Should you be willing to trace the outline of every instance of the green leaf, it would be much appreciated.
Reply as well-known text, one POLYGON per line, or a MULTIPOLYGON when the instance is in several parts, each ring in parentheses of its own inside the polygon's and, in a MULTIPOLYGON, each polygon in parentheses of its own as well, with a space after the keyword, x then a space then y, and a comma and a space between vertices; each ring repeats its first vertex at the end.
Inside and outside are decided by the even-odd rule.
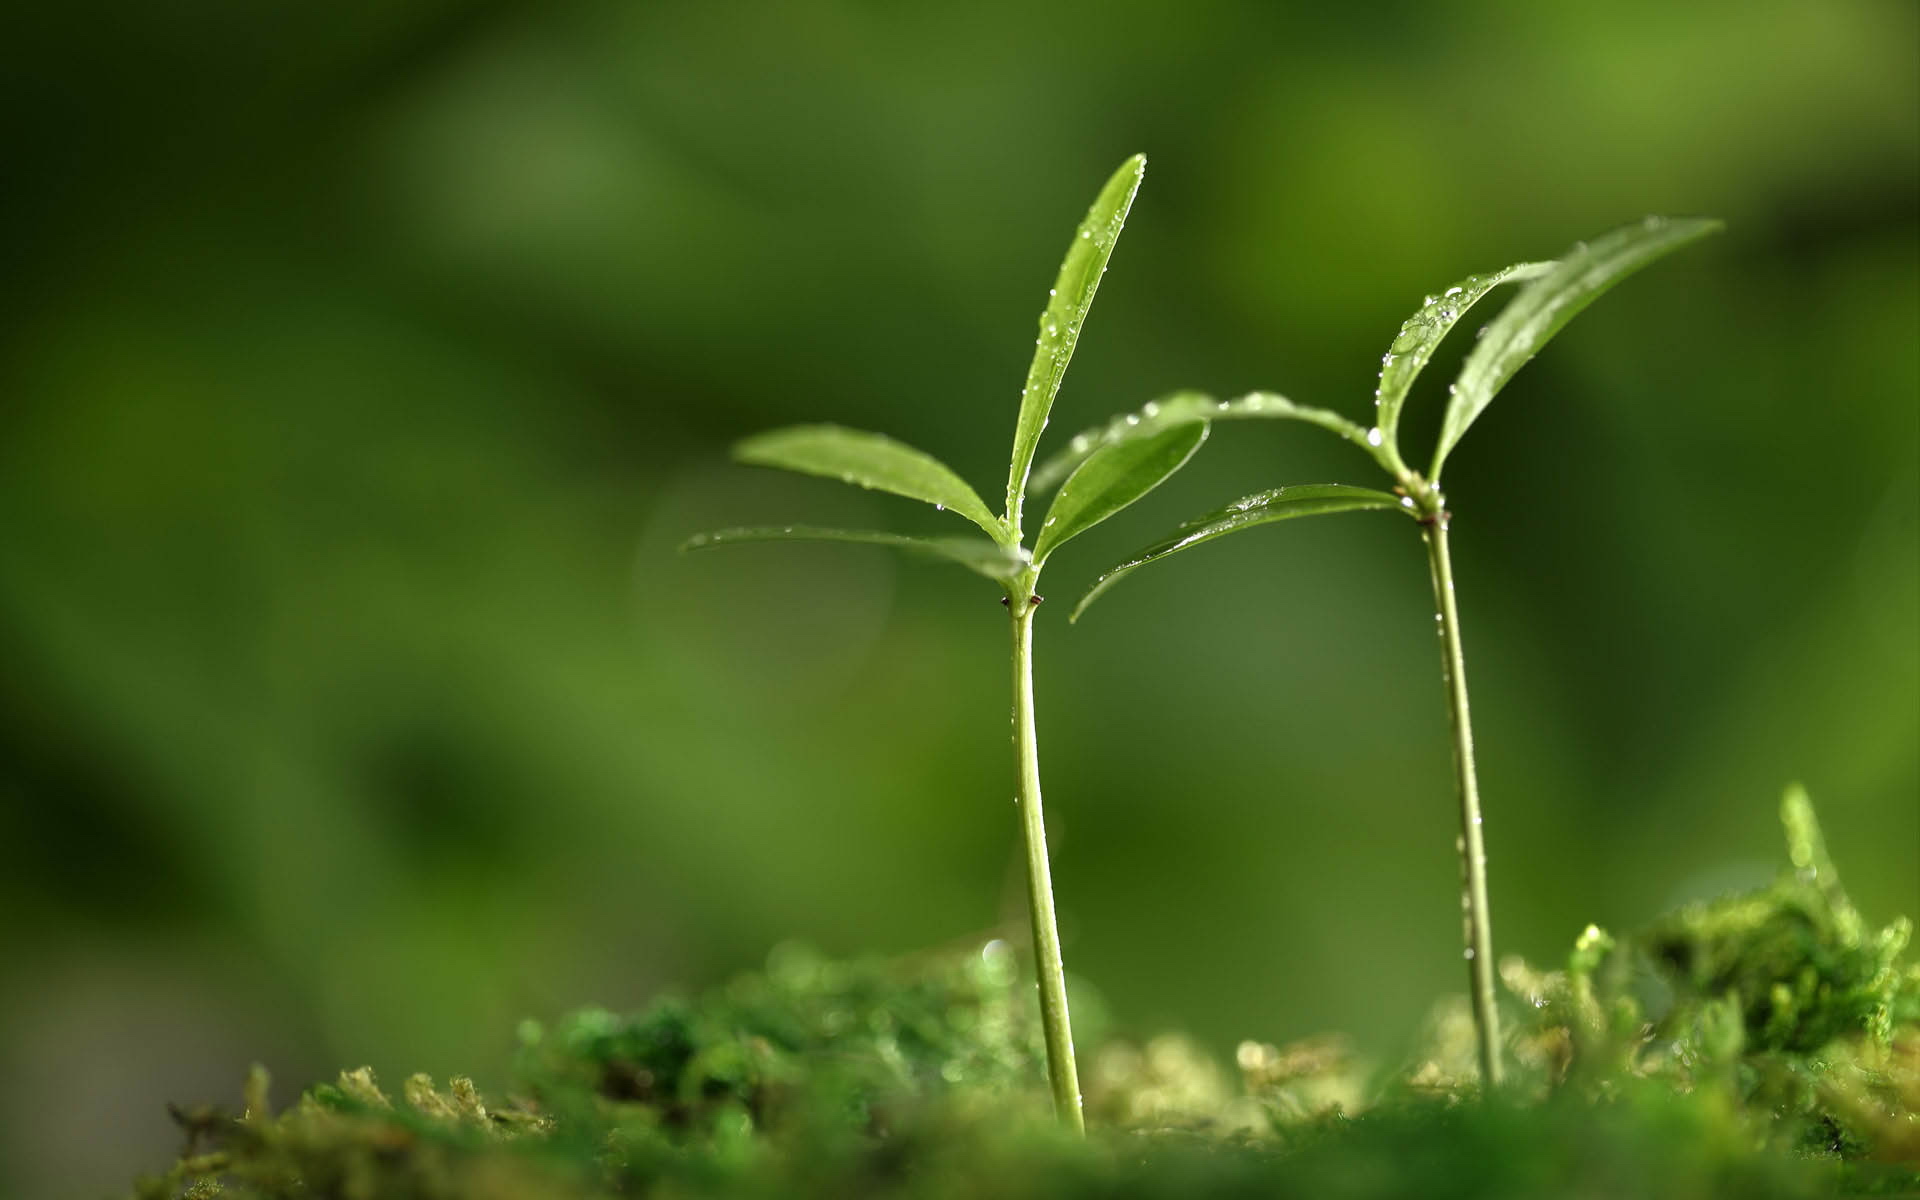
POLYGON ((1178 392, 1150 402, 1136 412, 1117 417, 1104 426, 1077 434, 1066 447, 1035 469, 1030 486, 1035 490, 1048 490, 1099 450, 1128 441, 1153 436, 1169 428, 1201 420, 1256 419, 1295 419, 1318 425, 1371 450, 1366 432, 1335 412, 1296 404, 1274 393, 1256 392, 1225 403, 1199 392, 1178 392))
POLYGON ((1093 454, 1072 474, 1056 498, 1038 536, 1033 560, 1037 568, 1062 544, 1128 506, 1184 466, 1209 434, 1205 422, 1193 422, 1164 431, 1154 437, 1116 442, 1093 454))
POLYGON ((969 485, 948 467, 924 452, 878 434, 824 424, 787 427, 755 435, 737 443, 732 452, 737 461, 839 479, 846 482, 923 501, 966 517, 999 541, 1007 540, 1003 526, 969 485))
POLYGON ((1469 309, 1495 287, 1508 282, 1523 282, 1542 276, 1554 267, 1553 263, 1521 263, 1484 275, 1471 275, 1436 296, 1427 296, 1422 307, 1406 320, 1382 361, 1376 397, 1376 425, 1387 445, 1397 447, 1398 422, 1409 389, 1442 340, 1469 309))
POLYGON ((1444 461, 1463 434, 1508 380, 1549 340, 1576 315, 1613 284, 1659 258, 1723 227, 1720 221, 1708 219, 1673 219, 1651 216, 1574 248, 1544 275, 1525 286, 1488 329, 1469 356, 1453 388, 1428 478, 1437 482, 1444 461))
POLYGON ((1025 553, 991 541, 970 537, 917 537, 885 532, 793 525, 789 526, 732 528, 695 535, 680 547, 682 552, 740 543, 776 541, 824 541, 872 544, 892 547, 953 562, 1001 583, 1009 582, 1028 564, 1025 553))
POLYGON ((1289 486, 1251 495, 1221 509, 1186 522, 1170 537, 1143 550, 1129 560, 1101 575, 1078 603, 1070 619, 1076 621, 1097 597, 1139 568, 1189 548, 1247 528, 1300 517, 1351 511, 1384 510, 1410 511, 1400 496, 1342 484, 1289 486))
POLYGON ((1011 457, 1006 500, 1007 526, 1017 539, 1021 531, 1021 514, 1027 480, 1040 437, 1094 297, 1145 171, 1145 156, 1136 155, 1126 161, 1107 182, 1080 225, 1061 266, 1040 321, 1036 348, 1022 396, 1011 457))

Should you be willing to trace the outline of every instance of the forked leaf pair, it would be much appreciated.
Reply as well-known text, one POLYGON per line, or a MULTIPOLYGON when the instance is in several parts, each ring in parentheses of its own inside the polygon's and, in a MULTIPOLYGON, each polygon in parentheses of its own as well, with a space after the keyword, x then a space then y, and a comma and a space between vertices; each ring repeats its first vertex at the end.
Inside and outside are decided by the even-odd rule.
POLYGON ((1139 412, 1076 436, 1068 448, 1036 470, 1037 481, 1059 477, 1093 454, 1183 419, 1287 419, 1319 426, 1362 448, 1392 477, 1399 493, 1340 484, 1283 487, 1249 496, 1197 517, 1102 575, 1075 607, 1075 619, 1097 598, 1140 566, 1232 532, 1296 517, 1343 511, 1396 510, 1427 520, 1426 499, 1437 512, 1441 469, 1461 437, 1514 374, 1580 311, 1615 283, 1666 254, 1721 228, 1717 220, 1649 217, 1574 248, 1556 262, 1517 264, 1488 274, 1473 275, 1430 297, 1405 321, 1381 362, 1374 426, 1366 429, 1335 412, 1298 404, 1276 394, 1258 392, 1226 402, 1184 392, 1147 405, 1139 412), (1399 448, 1399 420, 1411 387, 1444 338, 1478 301, 1506 282, 1526 284, 1499 317, 1483 329, 1452 387, 1438 442, 1424 477, 1407 466, 1399 448))
MULTIPOLYGON (((1241 530, 1304 516, 1351 511, 1401 511, 1423 525, 1443 646, 1443 674, 1452 722, 1460 813, 1465 942, 1483 1080, 1491 1087, 1502 1080, 1483 837, 1462 641, 1448 543, 1450 519, 1438 481, 1447 457, 1497 393, 1527 361, 1579 312, 1613 284, 1668 253, 1720 228, 1716 220, 1648 218, 1573 249, 1557 263, 1520 263, 1490 274, 1471 276, 1427 300, 1403 325, 1381 362, 1374 426, 1365 429, 1337 414, 1261 393, 1212 406, 1210 418, 1267 417, 1304 421, 1328 430, 1366 450, 1394 482, 1394 493, 1340 484, 1282 487, 1246 497, 1194 519, 1101 576, 1076 606, 1074 618, 1119 581, 1148 564, 1241 530), (1504 282, 1523 285, 1506 309, 1482 331, 1453 385, 1430 465, 1423 476, 1407 466, 1399 450, 1399 422, 1410 388, 1443 339, 1478 301, 1504 282)), ((1179 413, 1202 411, 1209 401, 1178 395, 1074 439, 1066 453, 1041 468, 1041 477, 1073 469, 1077 456, 1105 454, 1179 413)))
POLYGON ((998 516, 958 474, 929 454, 879 434, 825 424, 788 427, 747 438, 734 448, 738 461, 831 478, 929 503, 971 521, 987 537, 929 537, 794 525, 727 529, 697 536, 685 545, 690 549, 744 541, 791 540, 851 541, 895 546, 954 562, 1002 583, 1010 598, 1026 603, 1033 579, 1056 548, 1140 498, 1181 467, 1207 435, 1206 414, 1195 412, 1178 421, 1157 423, 1145 436, 1113 440, 1077 458, 1071 471, 1048 477, 1047 486, 1066 478, 1029 550, 1022 528, 1022 513, 1038 441, 1144 171, 1145 159, 1136 155, 1113 175, 1080 225, 1050 292, 1021 400, 1010 460, 1004 513, 998 516))
POLYGON ((1134 502, 1184 465, 1208 434, 1207 413, 1196 410, 1090 449, 1047 482, 1065 480, 1029 549, 1023 528, 1023 511, 1037 444, 1145 169, 1144 157, 1135 156, 1112 176, 1075 232, 1043 314, 1017 417, 1002 514, 997 516, 961 477, 930 455, 883 436, 829 425, 800 426, 761 434, 741 442, 734 451, 739 461, 834 478, 932 504, 972 522, 985 536, 928 537, 794 525, 723 530, 691 539, 686 549, 746 541, 811 540, 863 542, 900 547, 960 564, 1001 584, 1012 618, 1013 728, 1016 757, 1015 795, 1022 814, 1033 938, 1051 1085, 1058 1114, 1074 1129, 1083 1124, 1041 806, 1031 675, 1032 620, 1038 574, 1058 547, 1134 502))

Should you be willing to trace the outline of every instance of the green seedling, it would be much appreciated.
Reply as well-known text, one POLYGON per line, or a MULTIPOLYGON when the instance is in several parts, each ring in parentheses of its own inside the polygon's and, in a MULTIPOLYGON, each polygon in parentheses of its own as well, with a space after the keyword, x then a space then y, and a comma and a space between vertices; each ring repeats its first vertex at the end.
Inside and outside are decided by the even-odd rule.
POLYGON ((1030 473, 1041 433, 1145 169, 1145 158, 1135 155, 1112 176, 1077 229, 1046 304, 1017 419, 1002 515, 996 516, 966 482, 937 459, 883 436, 829 425, 797 426, 753 436, 735 446, 735 457, 743 462, 828 477, 926 502, 971 521, 986 537, 921 537, 873 531, 793 526, 730 529, 694 537, 684 549, 753 541, 808 540, 859 542, 893 546, 957 563, 987 577, 1000 587, 1011 617, 1015 799, 1023 818, 1030 915, 1051 1088, 1060 1119, 1077 1130, 1084 1125, 1054 908, 1039 779, 1032 685, 1032 625, 1040 572, 1059 546, 1142 497, 1185 463, 1209 433, 1204 415, 1158 424, 1149 436, 1119 439, 1077 457, 1029 549, 1022 524, 1030 473))
POLYGON ((1100 577, 1075 608, 1074 619, 1098 596, 1144 565, 1240 530, 1314 514, 1372 510, 1401 512, 1419 523, 1427 546, 1442 649, 1443 678, 1450 708, 1460 814, 1465 948, 1482 1075, 1489 1088, 1502 1082, 1481 808, 1476 775, 1463 646, 1448 540, 1451 518, 1439 481, 1447 456, 1500 389, 1545 343, 1608 287, 1655 260, 1721 227, 1715 220, 1650 217, 1575 247, 1557 262, 1525 263, 1466 279, 1432 297, 1406 321, 1381 362, 1374 426, 1364 429, 1340 415, 1263 392, 1221 403, 1192 393, 1168 397, 1141 412, 1075 438, 1069 449, 1036 471, 1039 484, 1062 477, 1091 456, 1197 419, 1276 418, 1304 421, 1334 433, 1365 450, 1395 483, 1393 493, 1339 484, 1283 487, 1249 496, 1195 519, 1100 577), (1503 312, 1482 331, 1453 385, 1436 447, 1424 475, 1405 464, 1398 445, 1399 421, 1410 387, 1448 332, 1491 290, 1504 283, 1525 284, 1503 312))

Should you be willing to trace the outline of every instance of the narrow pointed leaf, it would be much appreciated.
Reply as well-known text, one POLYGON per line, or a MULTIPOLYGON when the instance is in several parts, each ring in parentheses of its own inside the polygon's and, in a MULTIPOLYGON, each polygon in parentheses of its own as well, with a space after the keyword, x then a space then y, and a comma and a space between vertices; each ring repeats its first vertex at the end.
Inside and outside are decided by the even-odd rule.
POLYGON ((787 526, 732 528, 695 535, 680 547, 683 552, 739 543, 778 541, 823 541, 871 544, 892 547, 953 562, 999 582, 1008 581, 1027 565, 1024 553, 992 541, 971 537, 917 537, 886 532, 791 525, 787 526))
POLYGON ((1470 354, 1454 386, 1428 477, 1436 481, 1447 456, 1468 428, 1507 381, 1570 320, 1612 285, 1657 259, 1723 227, 1718 220, 1648 217, 1571 250, 1551 271, 1526 285, 1489 327, 1470 354))
POLYGON ((1249 528, 1299 517, 1354 511, 1377 510, 1407 511, 1397 495, 1342 484, 1288 486, 1246 497, 1219 510, 1186 522, 1172 536, 1147 548, 1100 576, 1078 603, 1070 619, 1075 621, 1099 596, 1139 568, 1189 548, 1249 528))
POLYGON ((1508 282, 1523 282, 1540 277, 1553 268, 1553 263, 1521 263, 1489 274, 1471 275, 1436 296, 1428 296, 1423 306, 1407 319, 1383 359, 1376 396, 1376 424, 1387 444, 1397 447, 1397 426, 1409 389, 1442 340, 1471 307, 1495 287, 1508 282))
POLYGON ((1035 565, 1043 564, 1055 548, 1133 503, 1186 464, 1208 435, 1208 426, 1203 422, 1194 422, 1163 431, 1154 437, 1113 443, 1092 455, 1076 470, 1061 489, 1038 536, 1034 552, 1035 565))
POLYGON ((776 429, 744 439, 732 451, 737 461, 839 479, 865 488, 889 492, 949 509, 974 522, 997 540, 1005 539, 1003 527, 976 492, 952 470, 926 453, 882 435, 828 424, 815 424, 776 429))
POLYGON ((1255 392, 1224 403, 1199 392, 1178 392, 1149 403, 1136 412, 1116 417, 1109 424, 1077 434, 1063 450, 1050 457, 1032 472, 1031 490, 1044 491, 1059 483, 1096 452, 1127 441, 1154 436, 1168 428, 1201 420, 1258 419, 1295 419, 1318 425, 1366 448, 1370 448, 1366 432, 1335 412, 1297 404, 1276 393, 1255 392))
POLYGON ((1021 530, 1021 511, 1027 480, 1039 440, 1094 297, 1145 171, 1145 156, 1136 155, 1125 162, 1107 182, 1076 231, 1040 319, 1036 348, 1022 396, 1010 463, 1006 504, 1008 529, 1017 537, 1021 530))

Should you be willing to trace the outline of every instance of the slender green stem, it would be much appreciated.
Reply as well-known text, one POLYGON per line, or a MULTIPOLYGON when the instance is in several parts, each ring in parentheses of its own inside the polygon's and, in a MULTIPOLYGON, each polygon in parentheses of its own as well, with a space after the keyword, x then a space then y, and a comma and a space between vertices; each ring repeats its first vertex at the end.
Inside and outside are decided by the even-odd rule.
POLYGON ((1430 499, 1425 526, 1443 655, 1443 673, 1449 699, 1462 828, 1460 843, 1463 878, 1463 914, 1472 1006, 1479 1042, 1479 1060, 1485 1087, 1497 1088, 1503 1080, 1487 890, 1485 856, 1462 639, 1448 544, 1448 516, 1436 488, 1421 499, 1430 499))
POLYGON ((1012 629, 1013 704, 1012 720, 1017 763, 1016 801, 1022 815, 1027 864, 1028 895, 1041 1010, 1052 1090, 1059 1119, 1075 1131, 1085 1130, 1081 1096, 1074 1056, 1062 958, 1054 907, 1038 766, 1032 683, 1032 623, 1035 606, 1030 576, 1009 599, 1012 629))

